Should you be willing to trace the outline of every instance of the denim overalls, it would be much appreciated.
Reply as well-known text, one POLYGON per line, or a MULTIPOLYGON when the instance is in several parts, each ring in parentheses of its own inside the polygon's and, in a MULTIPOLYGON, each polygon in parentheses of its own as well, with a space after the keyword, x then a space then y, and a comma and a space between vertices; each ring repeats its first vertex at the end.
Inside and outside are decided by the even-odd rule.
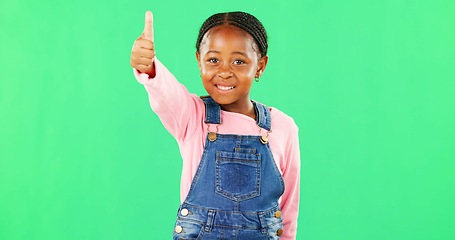
MULTIPOLYGON (((273 158, 268 141, 267 136, 258 136, 218 134, 210 130, 218 129, 217 125, 221 124, 220 113, 221 108, 211 97, 202 98, 206 107, 205 122, 209 127, 209 131, 200 163, 193 179, 187 198, 179 207, 178 216, 174 229, 173 239, 230 239, 245 240, 268 239, 279 239, 283 231, 282 226, 281 212, 277 201, 284 192, 284 182, 273 158)), ((271 128, 271 118, 269 109, 260 103, 253 102, 257 118, 258 132, 269 132, 271 128)))

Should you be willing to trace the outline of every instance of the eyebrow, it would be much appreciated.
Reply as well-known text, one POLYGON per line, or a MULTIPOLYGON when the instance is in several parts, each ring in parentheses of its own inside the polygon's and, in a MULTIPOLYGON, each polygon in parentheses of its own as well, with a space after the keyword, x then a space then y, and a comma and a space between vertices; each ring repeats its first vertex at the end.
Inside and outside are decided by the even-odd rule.
MULTIPOLYGON (((239 54, 245 56, 247 56, 245 53, 237 51, 233 51, 235 52, 232 52, 232 54, 239 54)), ((218 54, 221 52, 214 50, 209 50, 207 53, 207 54, 212 53, 218 53, 218 54)))

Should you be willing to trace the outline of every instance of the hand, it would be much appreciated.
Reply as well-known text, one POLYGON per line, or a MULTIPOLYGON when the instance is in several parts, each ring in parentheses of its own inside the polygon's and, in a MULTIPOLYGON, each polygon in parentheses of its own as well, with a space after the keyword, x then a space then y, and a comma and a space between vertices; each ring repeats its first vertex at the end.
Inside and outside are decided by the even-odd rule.
POLYGON ((145 17, 145 24, 143 32, 139 37, 134 43, 131 55, 130 63, 132 67, 136 69, 142 73, 146 73, 151 77, 155 77, 155 69, 153 60, 155 56, 154 41, 153 16, 151 12, 147 10, 145 17))

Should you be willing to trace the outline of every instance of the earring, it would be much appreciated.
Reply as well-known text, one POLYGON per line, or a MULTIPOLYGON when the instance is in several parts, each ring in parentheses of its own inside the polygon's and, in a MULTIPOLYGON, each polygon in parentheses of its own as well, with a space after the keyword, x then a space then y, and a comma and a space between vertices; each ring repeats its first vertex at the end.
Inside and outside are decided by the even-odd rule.
POLYGON ((259 76, 258 78, 257 76, 255 79, 256 82, 259 82, 260 80, 259 76))

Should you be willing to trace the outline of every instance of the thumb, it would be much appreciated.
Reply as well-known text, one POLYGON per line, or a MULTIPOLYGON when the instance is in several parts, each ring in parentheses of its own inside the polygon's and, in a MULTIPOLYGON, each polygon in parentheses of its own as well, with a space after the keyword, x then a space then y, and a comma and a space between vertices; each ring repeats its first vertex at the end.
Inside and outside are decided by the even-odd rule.
POLYGON ((145 23, 144 27, 143 34, 142 34, 145 39, 149 40, 154 41, 154 37, 153 22, 153 15, 151 11, 147 11, 145 15, 145 23))

